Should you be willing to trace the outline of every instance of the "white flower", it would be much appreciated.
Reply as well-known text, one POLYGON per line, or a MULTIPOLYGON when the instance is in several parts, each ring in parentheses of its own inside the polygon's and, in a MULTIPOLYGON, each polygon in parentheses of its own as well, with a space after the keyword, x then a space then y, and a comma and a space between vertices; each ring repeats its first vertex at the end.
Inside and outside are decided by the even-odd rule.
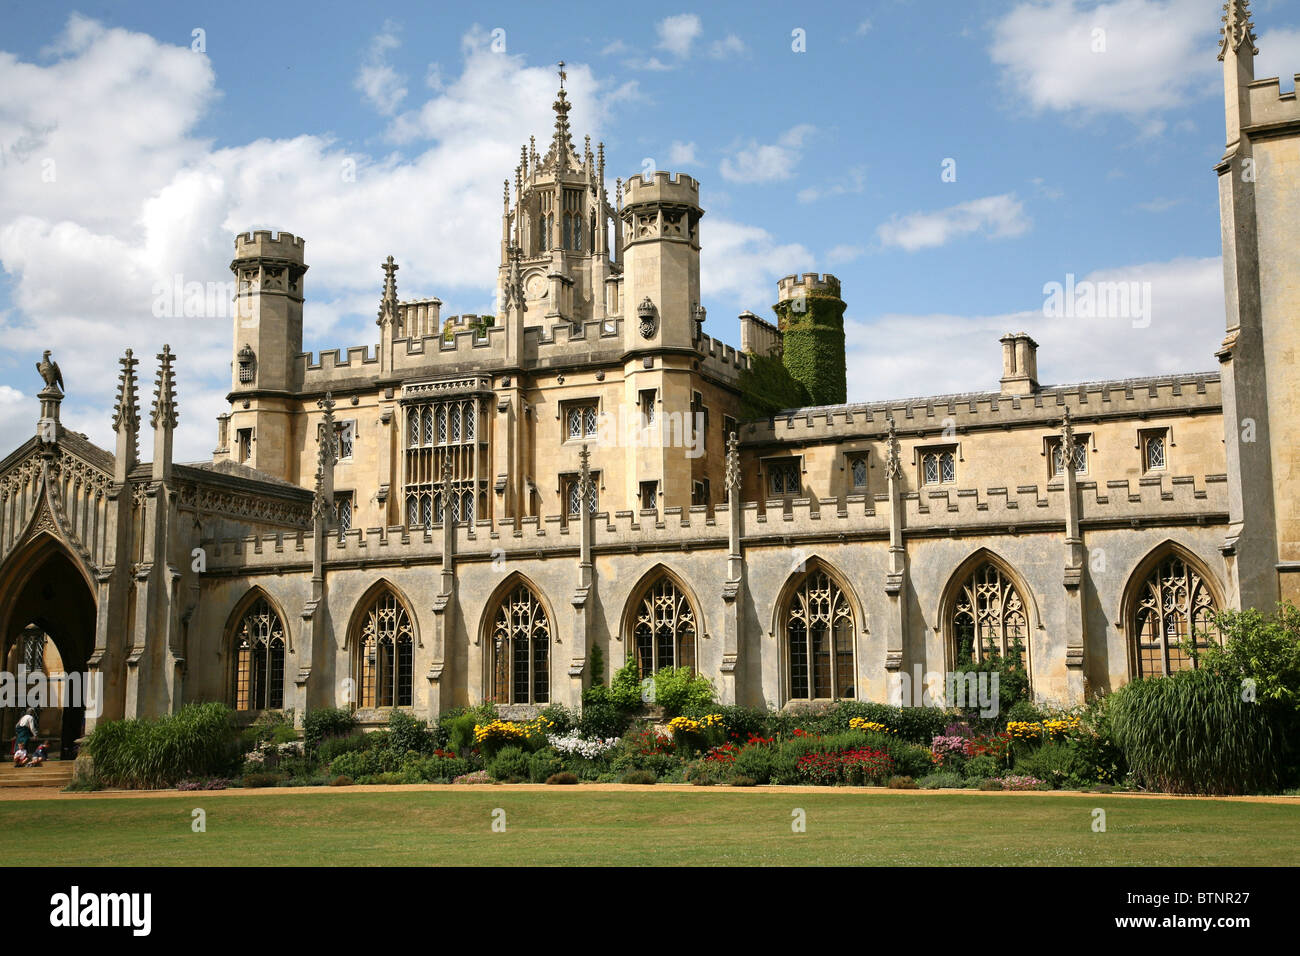
POLYGON ((548 736, 548 743, 559 752, 568 755, 578 755, 588 759, 593 759, 616 748, 620 742, 620 738, 616 737, 608 738, 585 738, 575 731, 568 734, 548 736))

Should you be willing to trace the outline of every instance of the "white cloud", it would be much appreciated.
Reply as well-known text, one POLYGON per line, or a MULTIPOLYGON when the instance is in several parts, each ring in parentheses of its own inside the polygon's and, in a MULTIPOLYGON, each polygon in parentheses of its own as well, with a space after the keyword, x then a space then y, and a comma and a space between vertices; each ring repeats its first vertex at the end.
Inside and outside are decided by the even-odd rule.
POLYGON ((696 155, 696 146, 695 142, 685 143, 676 140, 670 145, 669 160, 671 165, 675 167, 695 164, 697 162, 696 155))
MULTIPOLYGON (((0 145, 6 175, 0 177, 0 266, 8 275, 12 309, 0 316, 0 334, 8 346, 0 361, 0 376, 23 394, 12 414, 0 416, 0 445, 11 448, 32 433, 36 416, 33 362, 43 348, 53 348, 69 386, 62 413, 67 426, 111 448, 109 405, 116 387, 116 356, 130 346, 142 359, 141 378, 152 381, 155 354, 166 341, 176 353, 181 410, 176 456, 193 460, 209 458, 229 382, 230 324, 223 314, 158 319, 151 313, 155 298, 177 277, 212 289, 219 314, 236 232, 256 227, 282 229, 306 237, 306 348, 374 343, 373 318, 381 288, 380 262, 390 253, 400 261, 399 286, 403 298, 435 294, 447 301, 446 314, 478 310, 491 295, 497 264, 502 179, 510 176, 530 132, 547 145, 556 79, 550 66, 531 68, 520 57, 489 53, 481 30, 466 36, 462 64, 428 100, 391 118, 388 134, 409 147, 406 155, 366 155, 317 135, 258 140, 217 149, 194 132, 218 94, 208 57, 74 15, 50 58, 37 65, 0 52, 0 145), (46 158, 55 161, 55 182, 41 181, 46 158)), ((571 66, 568 81, 575 131, 597 134, 612 103, 637 96, 634 83, 608 90, 583 66, 571 66)), ((0 387, 0 412, 14 398, 0 387)))
MULTIPOLYGON (((886 314, 870 320, 846 318, 848 360, 855 373, 850 379, 849 401, 868 401, 972 391, 997 391, 1001 372, 1000 336, 1009 331, 1028 331, 1038 343, 1039 382, 1048 385, 1161 374, 1218 370, 1214 354, 1224 334, 1222 261, 1218 258, 1176 260, 1094 272, 1083 277, 1087 280, 1151 283, 1151 325, 1137 328, 1131 319, 1069 319, 1044 317, 1039 289, 1023 296, 1024 310, 988 316, 886 314), (942 343, 943 362, 935 362, 935 343, 942 343)), ((1064 275, 1049 280, 1064 283, 1064 275)))
POLYGON ((840 244, 831 248, 826 255, 826 262, 833 266, 851 262, 861 257, 865 251, 863 247, 847 244, 840 244))
POLYGON ((600 55, 605 56, 623 54, 627 53, 630 49, 626 43, 621 39, 615 39, 604 46, 600 51, 600 55))
POLYGON ((866 166, 857 166, 852 168, 841 178, 827 186, 810 186, 800 190, 797 194, 798 200, 803 203, 809 203, 824 198, 848 194, 861 194, 865 187, 866 166))
POLYGON ((744 55, 747 51, 747 47, 741 39, 734 34, 728 34, 724 39, 714 41, 710 46, 709 55, 716 59, 724 59, 744 55))
MULTIPOLYGON (((384 25, 383 31, 373 37, 353 84, 376 111, 385 116, 393 115, 407 95, 405 81, 387 61, 388 53, 402 45, 398 35, 400 27, 388 20, 384 25)), ((437 88, 432 82, 430 88, 437 88)), ((428 79, 437 78, 431 75, 428 79)))
POLYGON ((730 181, 757 183, 786 179, 791 176, 800 159, 804 140, 816 130, 810 124, 800 124, 786 131, 775 144, 760 145, 753 140, 738 149, 732 157, 724 158, 720 165, 721 176, 730 181))
POLYGON ((680 58, 688 57, 692 45, 702 32, 702 24, 699 16, 695 14, 681 14, 663 19, 655 26, 659 37, 658 47, 666 50, 680 58))
POLYGON ((1259 53, 1255 61, 1255 74, 1257 78, 1263 79, 1279 77, 1282 91, 1294 89, 1294 77, 1300 70, 1300 29, 1274 29, 1261 34, 1257 44, 1259 53))
POLYGON ((1019 3, 995 25, 990 57, 1002 69, 1004 82, 1011 95, 1028 103, 1035 110, 1078 111, 1083 114, 1116 113, 1137 117, 1182 105, 1190 94, 1212 92, 1220 67, 1209 44, 1218 20, 1204 0, 1126 0, 1086 5, 1076 0, 1048 0, 1041 3, 1019 3))
POLYGON ((1138 208, 1146 212, 1159 213, 1167 211, 1180 205, 1185 201, 1181 198, 1159 198, 1144 202, 1138 204, 1138 208))
POLYGON ((863 36, 870 32, 872 28, 872 21, 869 19, 863 19, 858 25, 855 32, 856 36, 863 36))
POLYGON ((1024 211, 1023 204, 1011 193, 969 201, 935 212, 919 212, 900 217, 896 216, 878 228, 877 235, 884 246, 901 248, 909 252, 941 246, 957 238, 981 232, 992 238, 1006 238, 1020 235, 1029 230, 1031 223, 1024 211))
POLYGON ((768 232, 760 227, 715 218, 702 225, 701 280, 701 295, 727 298, 739 307, 765 314, 769 304, 775 300, 777 279, 788 274, 810 270, 814 261, 812 254, 799 243, 780 243, 768 232))

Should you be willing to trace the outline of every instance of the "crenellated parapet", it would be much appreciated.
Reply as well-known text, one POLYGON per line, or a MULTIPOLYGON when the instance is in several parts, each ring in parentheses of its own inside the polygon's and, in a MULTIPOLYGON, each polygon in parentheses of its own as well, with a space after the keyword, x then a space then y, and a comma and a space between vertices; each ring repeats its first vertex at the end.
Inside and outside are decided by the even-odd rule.
POLYGON ((769 419, 746 422, 741 428, 741 444, 753 445, 773 442, 831 440, 854 436, 884 436, 892 418, 900 434, 954 430, 1047 426, 1060 419, 1066 407, 1076 419, 1125 418, 1194 412, 1218 413, 1221 409, 1220 382, 1217 372, 1184 375, 1118 380, 1045 388, 1029 396, 1009 396, 998 393, 967 393, 874 403, 837 405, 796 409, 769 419))

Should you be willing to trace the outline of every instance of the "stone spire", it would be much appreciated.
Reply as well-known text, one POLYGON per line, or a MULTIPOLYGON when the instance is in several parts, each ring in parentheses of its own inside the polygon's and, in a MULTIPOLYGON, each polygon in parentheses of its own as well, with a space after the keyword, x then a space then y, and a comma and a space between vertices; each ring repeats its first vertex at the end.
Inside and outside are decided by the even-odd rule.
POLYGON ((566 78, 563 60, 559 64, 560 88, 552 108, 556 111, 555 131, 550 149, 543 161, 543 166, 560 171, 576 169, 578 164, 574 145, 572 141, 568 115, 571 108, 563 84, 566 78))
POLYGON ((1243 45, 1247 47, 1248 56, 1258 55, 1259 50, 1254 46, 1257 40, 1250 12, 1250 0, 1227 0, 1223 7, 1220 51, 1217 57, 1220 61, 1224 60, 1229 50, 1240 55, 1243 45))
POLYGON ((399 268, 393 257, 390 254, 382 265, 385 276, 383 294, 377 320, 378 325, 392 324, 396 322, 398 301, 395 275, 399 268))
MULTIPOLYGON (((738 435, 733 431, 728 435, 725 468, 725 483, 729 492, 737 492, 741 485, 741 476, 738 449, 738 435)), ((732 504, 733 509, 739 507, 736 494, 731 494, 732 504)))
POLYGON ((333 514, 333 468, 337 460, 336 449, 336 427, 333 412, 336 403, 332 398, 331 392, 327 391, 324 398, 318 401, 317 406, 323 409, 325 413, 318 436, 318 463, 315 479, 313 506, 313 517, 328 522, 333 514))
POLYGON ((113 427, 117 436, 115 481, 125 481, 126 476, 138 460, 138 436, 140 424, 135 367, 140 361, 134 358, 132 350, 128 348, 120 361, 119 389, 113 419, 113 427))
POLYGON ((169 345, 165 344, 161 353, 156 355, 160 364, 154 394, 155 398, 152 406, 151 423, 155 431, 155 443, 152 475, 154 480, 163 480, 171 476, 173 435, 178 422, 175 382, 173 364, 175 356, 171 353, 169 345))

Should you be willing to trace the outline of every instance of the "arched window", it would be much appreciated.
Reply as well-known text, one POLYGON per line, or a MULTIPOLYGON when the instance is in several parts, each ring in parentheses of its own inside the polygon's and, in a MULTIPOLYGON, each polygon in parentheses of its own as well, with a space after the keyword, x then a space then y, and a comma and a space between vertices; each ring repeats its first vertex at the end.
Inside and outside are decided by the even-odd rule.
POLYGON ((1145 677, 1166 675, 1194 666, 1187 650, 1189 641, 1194 640, 1197 648, 1207 647, 1211 639, 1220 640, 1214 621, 1218 608, 1214 597, 1203 577, 1178 555, 1171 555, 1160 561, 1142 583, 1134 602, 1133 632, 1135 636, 1137 677, 1145 677))
POLYGON ((358 642, 359 706, 363 708, 412 706, 413 702, 413 628, 406 609, 391 590, 385 589, 375 597, 362 618, 358 642))
POLYGON ((638 600, 633 634, 639 676, 643 679, 666 667, 688 667, 694 670, 696 665, 696 614, 685 594, 667 577, 663 575, 646 588, 638 600))
POLYGON ((236 710, 281 709, 284 705, 285 635, 283 623, 265 598, 258 598, 239 619, 234 636, 234 706, 236 710))
POLYGON ((520 584, 507 592, 495 610, 492 637, 492 701, 503 704, 544 704, 549 702, 549 646, 551 630, 547 614, 539 599, 527 585, 520 584))
POLYGON ((856 697, 854 655, 855 624, 853 612, 847 595, 825 570, 815 568, 806 574, 792 595, 785 613, 784 630, 787 642, 790 696, 796 699, 840 699, 856 697))
POLYGON ((984 660, 992 651, 1003 657, 1023 655, 1027 647, 1028 633, 1028 612, 1023 598, 1011 580, 993 562, 984 562, 962 584, 953 603, 951 626, 954 645, 954 663, 984 660))

